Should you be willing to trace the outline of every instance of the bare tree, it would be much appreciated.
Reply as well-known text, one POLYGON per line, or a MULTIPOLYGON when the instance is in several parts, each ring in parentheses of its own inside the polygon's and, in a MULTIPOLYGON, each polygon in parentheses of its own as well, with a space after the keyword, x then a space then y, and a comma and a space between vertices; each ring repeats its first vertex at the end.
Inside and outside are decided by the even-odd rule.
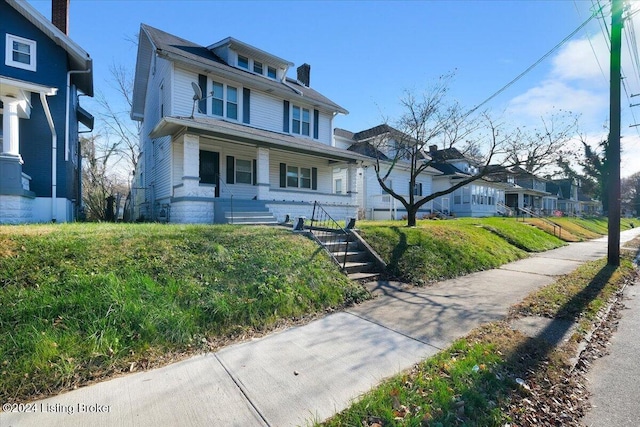
POLYGON ((621 203, 623 211, 629 215, 640 216, 640 172, 636 172, 636 173, 621 180, 621 203))
POLYGON ((407 226, 415 226, 417 211, 430 201, 455 191, 500 169, 521 165, 531 173, 553 164, 559 151, 571 138, 576 125, 575 119, 567 121, 555 116, 543 121, 543 128, 530 131, 524 128, 510 127, 504 122, 493 118, 485 112, 475 116, 464 112, 459 104, 447 101, 448 86, 451 75, 443 77, 419 98, 407 92, 401 101, 404 112, 394 127, 384 136, 373 142, 375 159, 374 169, 381 188, 403 205, 407 212, 407 226), (432 146, 444 149, 456 149, 456 154, 470 162, 474 170, 451 187, 425 196, 417 196, 413 190, 418 177, 439 160, 430 154, 432 146), (392 189, 386 182, 393 170, 399 168, 409 169, 409 195, 405 196, 392 189))
POLYGON ((116 140, 113 144, 115 148, 112 154, 117 163, 124 161, 127 175, 136 168, 140 152, 139 138, 140 122, 132 121, 129 115, 132 108, 133 100, 131 96, 133 92, 133 74, 125 66, 112 64, 110 68, 111 79, 110 85, 119 96, 120 105, 124 108, 118 108, 112 100, 108 100, 102 93, 97 96, 97 101, 101 109, 98 116, 102 124, 102 135, 109 140, 116 140))
POLYGON ((117 153, 116 144, 106 145, 98 135, 87 136, 80 139, 83 161, 83 184, 82 188, 83 192, 83 201, 86 212, 87 219, 93 221, 103 221, 108 219, 107 210, 107 198, 113 197, 117 194, 124 194, 127 188, 126 181, 119 179, 118 175, 109 172, 109 165, 113 156, 117 153))

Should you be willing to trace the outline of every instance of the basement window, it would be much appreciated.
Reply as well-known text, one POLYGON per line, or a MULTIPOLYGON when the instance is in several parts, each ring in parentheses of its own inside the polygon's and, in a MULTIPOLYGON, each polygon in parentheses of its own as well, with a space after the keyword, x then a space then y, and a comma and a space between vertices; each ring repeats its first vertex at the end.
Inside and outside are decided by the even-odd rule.
POLYGON ((6 38, 5 65, 23 69, 30 71, 36 71, 36 42, 32 40, 9 34, 6 34, 6 38))

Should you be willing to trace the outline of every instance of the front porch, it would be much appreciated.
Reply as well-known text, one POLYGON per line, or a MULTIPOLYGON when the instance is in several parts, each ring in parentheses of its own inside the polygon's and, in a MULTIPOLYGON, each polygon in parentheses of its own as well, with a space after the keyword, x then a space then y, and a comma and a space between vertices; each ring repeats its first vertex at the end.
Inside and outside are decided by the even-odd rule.
POLYGON ((282 222, 288 217, 292 219, 301 216, 310 217, 313 209, 313 203, 318 200, 336 219, 343 220, 357 216, 356 184, 357 166, 354 160, 346 158, 340 159, 255 144, 241 143, 224 138, 218 138, 192 133, 185 133, 171 140, 171 185, 166 197, 158 197, 157 204, 171 210, 167 222, 186 223, 239 223, 233 219, 240 212, 271 215, 273 222, 282 222), (336 192, 333 183, 333 171, 338 165, 346 171, 345 191, 336 192))

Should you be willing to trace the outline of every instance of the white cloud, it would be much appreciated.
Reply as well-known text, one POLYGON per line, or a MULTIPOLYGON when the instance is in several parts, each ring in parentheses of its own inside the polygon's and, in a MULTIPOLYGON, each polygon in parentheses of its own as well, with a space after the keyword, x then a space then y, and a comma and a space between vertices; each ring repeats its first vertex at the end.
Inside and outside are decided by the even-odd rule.
POLYGON ((602 114, 603 108, 607 110, 608 94, 599 91, 578 87, 561 80, 545 80, 538 85, 530 89, 523 94, 511 99, 507 111, 517 116, 523 116, 537 121, 541 117, 545 117, 552 113, 560 111, 570 112, 581 116, 580 122, 589 121, 601 125, 607 116, 602 114))
POLYGON ((590 40, 586 38, 570 41, 564 46, 560 50, 553 59, 553 68, 551 73, 552 77, 565 81, 571 81, 580 80, 583 84, 588 82, 600 86, 604 86, 608 85, 609 66, 609 52, 604 37, 594 37, 590 40))

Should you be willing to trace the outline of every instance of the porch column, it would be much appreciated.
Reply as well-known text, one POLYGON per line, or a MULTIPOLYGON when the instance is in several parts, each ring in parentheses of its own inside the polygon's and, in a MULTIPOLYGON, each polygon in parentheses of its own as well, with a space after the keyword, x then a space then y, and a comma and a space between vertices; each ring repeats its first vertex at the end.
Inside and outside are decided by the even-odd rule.
POLYGON ((182 178, 185 194, 193 194, 197 193, 200 178, 199 173, 200 173, 199 164, 199 136, 188 134, 183 135, 183 174, 182 178))
POLYGON ((270 184, 269 173, 270 165, 270 161, 269 157, 270 153, 268 148, 258 147, 256 154, 257 163, 256 166, 256 170, 257 200, 264 200, 268 199, 270 184))
POLYGON ((17 157, 22 165, 22 159, 19 152, 19 127, 18 106, 22 102, 12 97, 2 97, 1 99, 3 103, 3 136, 2 151, 1 155, 4 157, 17 157))
POLYGON ((22 169, 23 161, 19 151, 19 124, 18 109, 21 102, 15 98, 7 96, 0 98, 3 102, 2 145, 0 155, 0 194, 7 195, 20 195, 24 194, 22 180, 22 169))
POLYGON ((347 167, 347 186, 346 191, 350 196, 352 204, 357 204, 357 196, 358 192, 357 183, 358 170, 357 164, 353 163, 349 163, 347 167))

